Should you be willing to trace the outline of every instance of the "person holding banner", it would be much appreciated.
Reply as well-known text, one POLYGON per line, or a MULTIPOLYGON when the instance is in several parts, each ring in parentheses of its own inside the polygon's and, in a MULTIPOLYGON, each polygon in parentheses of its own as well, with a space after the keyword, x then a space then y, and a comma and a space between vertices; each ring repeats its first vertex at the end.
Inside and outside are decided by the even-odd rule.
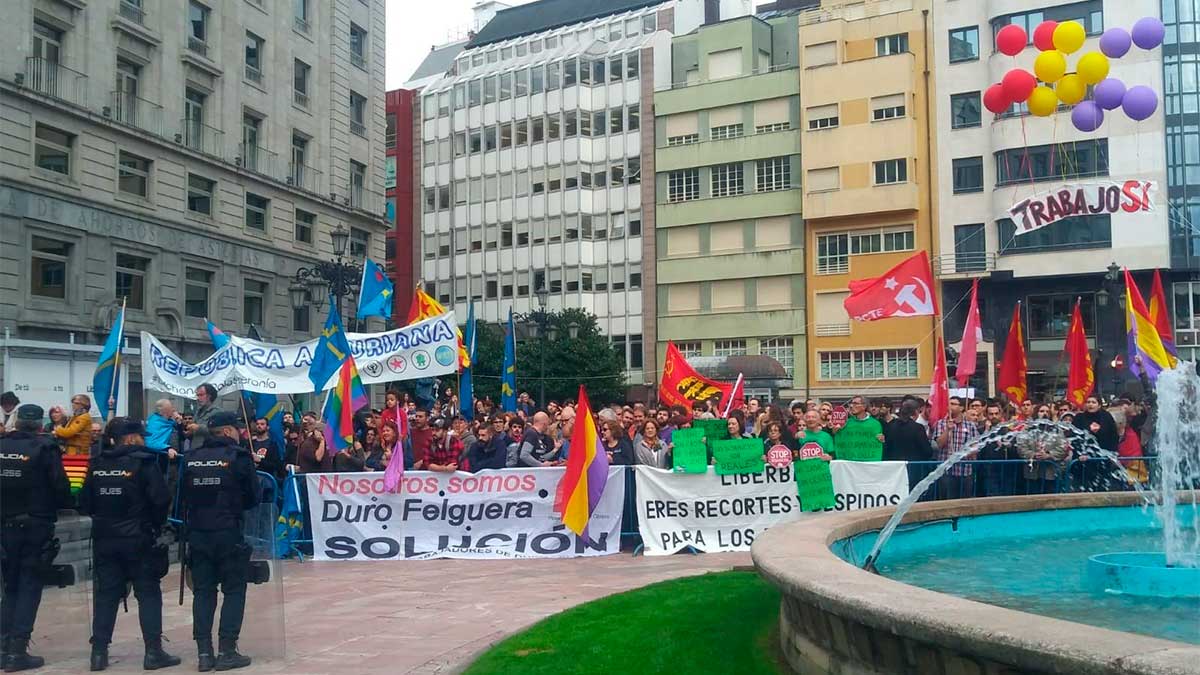
POLYGON ((659 437, 657 423, 652 419, 646 419, 641 426, 641 434, 634 446, 637 464, 662 469, 672 469, 671 445, 663 442, 659 437))
MULTIPOLYGON (((820 446, 823 451, 822 459, 829 461, 833 459, 834 445, 833 437, 823 429, 821 414, 816 410, 807 410, 804 415, 804 428, 796 439, 796 445, 801 446, 811 443, 815 443, 820 446)), ((793 458, 799 460, 799 455, 793 447, 793 458)))
POLYGON ((620 423, 614 419, 603 422, 601 429, 603 446, 608 458, 610 466, 627 465, 635 464, 635 457, 633 448, 620 423))

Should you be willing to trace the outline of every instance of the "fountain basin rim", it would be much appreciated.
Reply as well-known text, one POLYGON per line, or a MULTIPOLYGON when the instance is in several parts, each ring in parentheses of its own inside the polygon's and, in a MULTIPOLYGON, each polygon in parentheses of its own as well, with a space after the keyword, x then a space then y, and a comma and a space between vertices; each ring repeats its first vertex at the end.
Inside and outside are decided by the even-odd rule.
POLYGON ((1127 594, 1133 596, 1168 598, 1200 598, 1200 567, 1196 555, 1183 555, 1184 565, 1168 566, 1164 552, 1134 552, 1109 552, 1090 556, 1086 564, 1088 585, 1095 591, 1127 594))
MULTIPOLYGON (((1200 646, 1102 628, 1005 608, 924 589, 867 572, 837 557, 830 548, 836 541, 881 528, 895 509, 890 507, 870 510, 806 515, 793 522, 771 528, 757 537, 752 547, 752 558, 760 573, 786 595, 826 613, 882 631, 964 654, 972 654, 1020 669, 1038 672, 1136 673, 1154 675, 1195 672, 1195 664, 1200 661, 1200 646)), ((919 503, 904 517, 903 524, 1022 511, 1135 506, 1143 502, 1134 492, 1001 497, 919 503)))

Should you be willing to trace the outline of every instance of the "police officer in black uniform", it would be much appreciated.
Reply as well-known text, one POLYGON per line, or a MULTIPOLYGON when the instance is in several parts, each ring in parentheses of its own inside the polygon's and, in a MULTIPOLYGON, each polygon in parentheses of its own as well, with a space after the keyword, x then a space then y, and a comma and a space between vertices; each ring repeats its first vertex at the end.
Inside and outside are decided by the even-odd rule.
POLYGON ((258 486, 254 463, 247 449, 241 446, 238 429, 241 419, 233 413, 220 411, 212 415, 208 424, 209 434, 202 445, 186 455, 182 482, 184 517, 193 585, 193 630, 198 649, 198 664, 200 672, 229 670, 248 666, 252 659, 237 652, 237 643, 243 619, 251 548, 244 541, 242 531, 244 511, 258 505, 258 486), (218 632, 219 654, 213 659, 212 629, 217 600, 217 583, 224 595, 218 632))
POLYGON ((119 605, 130 582, 138 604, 138 614, 145 647, 143 667, 147 671, 181 664, 181 659, 165 652, 162 647, 162 597, 160 580, 167 572, 168 562, 166 544, 156 544, 166 520, 169 502, 168 491, 155 454, 145 449, 143 427, 140 421, 123 418, 110 426, 113 443, 105 445, 99 454, 91 458, 88 473, 79 496, 80 511, 92 516, 95 592, 90 670, 99 672, 108 668, 108 651, 119 605))
POLYGON ((61 450, 54 440, 40 434, 44 414, 41 406, 26 404, 17 409, 16 431, 0 435, 0 574, 3 578, 3 600, 0 604, 0 660, 6 673, 42 667, 45 659, 28 654, 28 646, 42 594, 41 570, 50 563, 57 552, 53 535, 58 509, 70 508, 72 503, 69 483, 62 464, 61 450))

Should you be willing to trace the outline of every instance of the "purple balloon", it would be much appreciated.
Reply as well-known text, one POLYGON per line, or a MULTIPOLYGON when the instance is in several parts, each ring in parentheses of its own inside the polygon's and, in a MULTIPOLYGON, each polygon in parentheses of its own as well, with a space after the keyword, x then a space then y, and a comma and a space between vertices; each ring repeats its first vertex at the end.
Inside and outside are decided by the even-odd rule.
POLYGON ((1130 33, 1124 29, 1119 27, 1113 27, 1105 31, 1100 39, 1099 44, 1101 52, 1112 59, 1117 59, 1123 57, 1131 49, 1132 39, 1130 33))
POLYGON ((1140 49, 1149 50, 1158 47, 1162 42, 1165 35, 1165 27, 1161 20, 1155 17, 1145 17, 1136 21, 1131 33, 1132 40, 1140 49))
POLYGON ((1104 113, 1101 107, 1093 101, 1084 101, 1075 106, 1072 112, 1072 122, 1077 129, 1083 132, 1092 132, 1099 128, 1103 123, 1104 119, 1104 113))
POLYGON ((1146 86, 1138 85, 1128 89, 1125 94, 1122 105, 1125 114, 1131 119, 1138 121, 1146 120, 1154 114, 1158 105, 1158 98, 1154 90, 1146 86))
POLYGON ((1106 110, 1114 110, 1122 106, 1126 90, 1124 83, 1120 79, 1110 77, 1097 84, 1094 89, 1094 100, 1101 107, 1106 110))

